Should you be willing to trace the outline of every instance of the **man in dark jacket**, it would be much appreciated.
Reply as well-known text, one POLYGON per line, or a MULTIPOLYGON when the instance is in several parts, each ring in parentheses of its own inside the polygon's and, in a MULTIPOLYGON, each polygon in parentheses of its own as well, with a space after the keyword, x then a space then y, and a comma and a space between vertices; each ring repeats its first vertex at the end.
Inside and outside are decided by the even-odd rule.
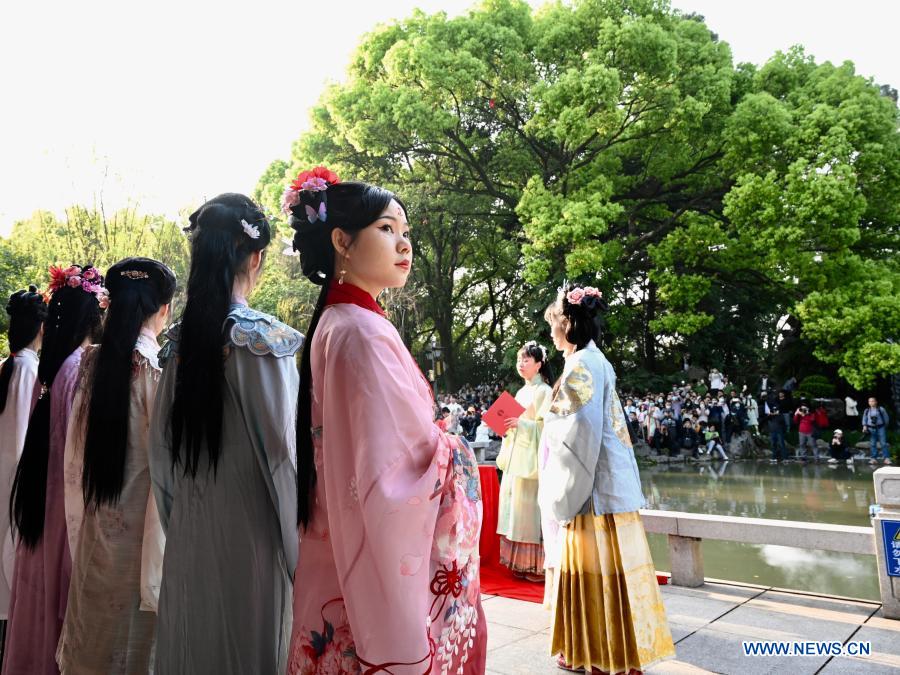
POLYGON ((669 456, 677 454, 679 445, 677 421, 674 418, 671 410, 667 409, 660 424, 662 436, 662 442, 669 456))
POLYGON ((682 453, 696 458, 698 455, 699 440, 697 432, 694 427, 691 419, 685 419, 680 433, 682 453))
POLYGON ((460 424, 462 428, 463 434, 467 440, 474 442, 477 429, 481 422, 481 417, 477 412, 474 406, 470 406, 468 409, 466 414, 460 420, 460 424))
POLYGON ((765 402, 764 409, 769 431, 772 450, 772 462, 787 461, 787 452, 784 439, 786 431, 785 424, 785 419, 777 399, 765 402))

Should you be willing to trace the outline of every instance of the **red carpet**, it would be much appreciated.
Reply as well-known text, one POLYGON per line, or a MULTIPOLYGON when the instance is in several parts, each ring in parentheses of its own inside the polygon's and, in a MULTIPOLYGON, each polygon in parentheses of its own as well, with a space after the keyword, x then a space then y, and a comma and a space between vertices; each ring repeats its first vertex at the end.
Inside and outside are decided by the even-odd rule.
POLYGON ((495 595, 509 598, 537 603, 542 603, 544 595, 544 582, 531 582, 514 577, 509 569, 500 565, 486 565, 482 562, 481 573, 481 589, 484 594, 495 595))
POLYGON ((483 593, 538 603, 543 602, 544 588, 543 583, 537 583, 515 578, 509 569, 499 564, 499 538, 496 533, 497 525, 497 513, 499 494, 499 483, 496 467, 492 465, 480 465, 479 470, 482 488, 483 510, 483 522, 480 540, 481 570, 481 589, 483 593))
MULTIPOLYGON (((481 571, 481 589, 483 593, 538 603, 542 603, 544 595, 544 584, 515 578, 510 570, 499 563, 499 537, 496 533, 497 525, 497 513, 499 497, 499 482, 496 467, 492 465, 479 465, 483 505, 483 521, 480 539, 481 571)), ((658 584, 668 584, 668 575, 657 574, 658 584)))

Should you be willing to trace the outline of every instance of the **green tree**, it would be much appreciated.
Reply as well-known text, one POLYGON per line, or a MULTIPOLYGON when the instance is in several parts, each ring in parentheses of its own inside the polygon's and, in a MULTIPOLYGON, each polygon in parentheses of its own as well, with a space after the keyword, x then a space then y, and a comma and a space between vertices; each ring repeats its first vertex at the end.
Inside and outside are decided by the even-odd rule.
POLYGON ((421 13, 375 30, 362 40, 344 83, 329 87, 312 113, 311 129, 294 143, 289 161, 276 161, 261 179, 258 194, 274 211, 286 180, 298 170, 323 161, 343 175, 363 178, 396 190, 408 204, 418 255, 414 271, 420 322, 406 335, 415 347, 435 333, 446 348, 450 372, 459 377, 507 359, 519 340, 547 335, 539 314, 564 277, 588 280, 601 288, 610 304, 605 346, 615 362, 650 378, 676 369, 676 355, 690 350, 693 364, 742 368, 774 357, 785 316, 801 328, 821 361, 841 365, 841 374, 859 386, 897 368, 896 253, 900 184, 896 104, 849 66, 817 65, 800 50, 778 55, 761 68, 732 64, 730 49, 696 16, 682 14, 663 0, 578 0, 534 9, 520 0, 486 0, 461 17, 421 13))
MULTIPOLYGON (((102 271, 120 259, 131 256, 144 256, 158 259, 171 267, 179 279, 179 293, 175 301, 177 311, 187 274, 189 259, 189 246, 187 238, 175 223, 161 216, 138 213, 137 208, 131 207, 106 215, 102 207, 74 206, 66 210, 66 217, 62 221, 48 211, 37 211, 29 218, 15 223, 8 238, 0 240, 0 282, 4 299, 14 290, 34 284, 43 289, 47 285, 49 265, 93 264, 102 271)), ((4 312, 0 325, 5 330, 7 317, 4 312)))
POLYGON ((727 168, 736 176, 735 185, 725 199, 723 214, 728 222, 729 236, 746 254, 742 266, 760 279, 758 286, 784 299, 776 308, 799 317, 805 339, 814 346, 814 354, 825 363, 839 365, 839 373, 857 388, 871 385, 877 376, 900 372, 900 268, 897 257, 900 210, 900 142, 897 104, 870 81, 856 74, 851 63, 818 65, 798 47, 785 54, 779 54, 752 75, 751 91, 737 105, 725 135, 727 168))

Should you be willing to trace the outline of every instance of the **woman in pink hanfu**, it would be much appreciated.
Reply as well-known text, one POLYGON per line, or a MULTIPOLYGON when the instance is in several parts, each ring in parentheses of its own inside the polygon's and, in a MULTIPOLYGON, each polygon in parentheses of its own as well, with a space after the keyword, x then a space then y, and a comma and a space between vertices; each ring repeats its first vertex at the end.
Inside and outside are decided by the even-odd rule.
POLYGON ((302 539, 294 587, 294 619, 288 673, 483 673, 485 668, 486 624, 481 606, 478 547, 482 515, 477 465, 472 451, 455 436, 444 433, 434 424, 432 391, 398 333, 374 299, 385 288, 405 285, 413 255, 404 206, 387 190, 361 183, 341 183, 333 173, 321 167, 303 174, 285 191, 283 208, 290 214, 304 274, 323 287, 308 333, 302 361, 298 413, 298 500, 302 539))
POLYGON ((50 298, 38 371, 40 394, 30 418, 22 455, 17 466, 11 500, 16 550, 5 652, 3 658, 3 675, 53 675, 59 672, 55 656, 67 604, 71 567, 64 506, 64 453, 67 427, 77 384, 83 349, 98 337, 101 320, 101 305, 105 305, 106 297, 100 273, 92 266, 72 266, 67 268, 51 267, 50 298))

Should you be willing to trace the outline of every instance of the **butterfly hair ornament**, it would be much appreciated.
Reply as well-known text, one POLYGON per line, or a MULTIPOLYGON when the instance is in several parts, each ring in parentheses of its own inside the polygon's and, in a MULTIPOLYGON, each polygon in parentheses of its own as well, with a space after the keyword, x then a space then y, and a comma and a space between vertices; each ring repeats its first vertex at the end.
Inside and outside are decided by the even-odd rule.
POLYGON ((329 187, 340 182, 340 178, 332 171, 323 166, 317 166, 311 170, 300 172, 296 178, 285 189, 282 196, 282 211, 286 215, 305 220, 310 224, 327 222, 327 191, 329 187))

